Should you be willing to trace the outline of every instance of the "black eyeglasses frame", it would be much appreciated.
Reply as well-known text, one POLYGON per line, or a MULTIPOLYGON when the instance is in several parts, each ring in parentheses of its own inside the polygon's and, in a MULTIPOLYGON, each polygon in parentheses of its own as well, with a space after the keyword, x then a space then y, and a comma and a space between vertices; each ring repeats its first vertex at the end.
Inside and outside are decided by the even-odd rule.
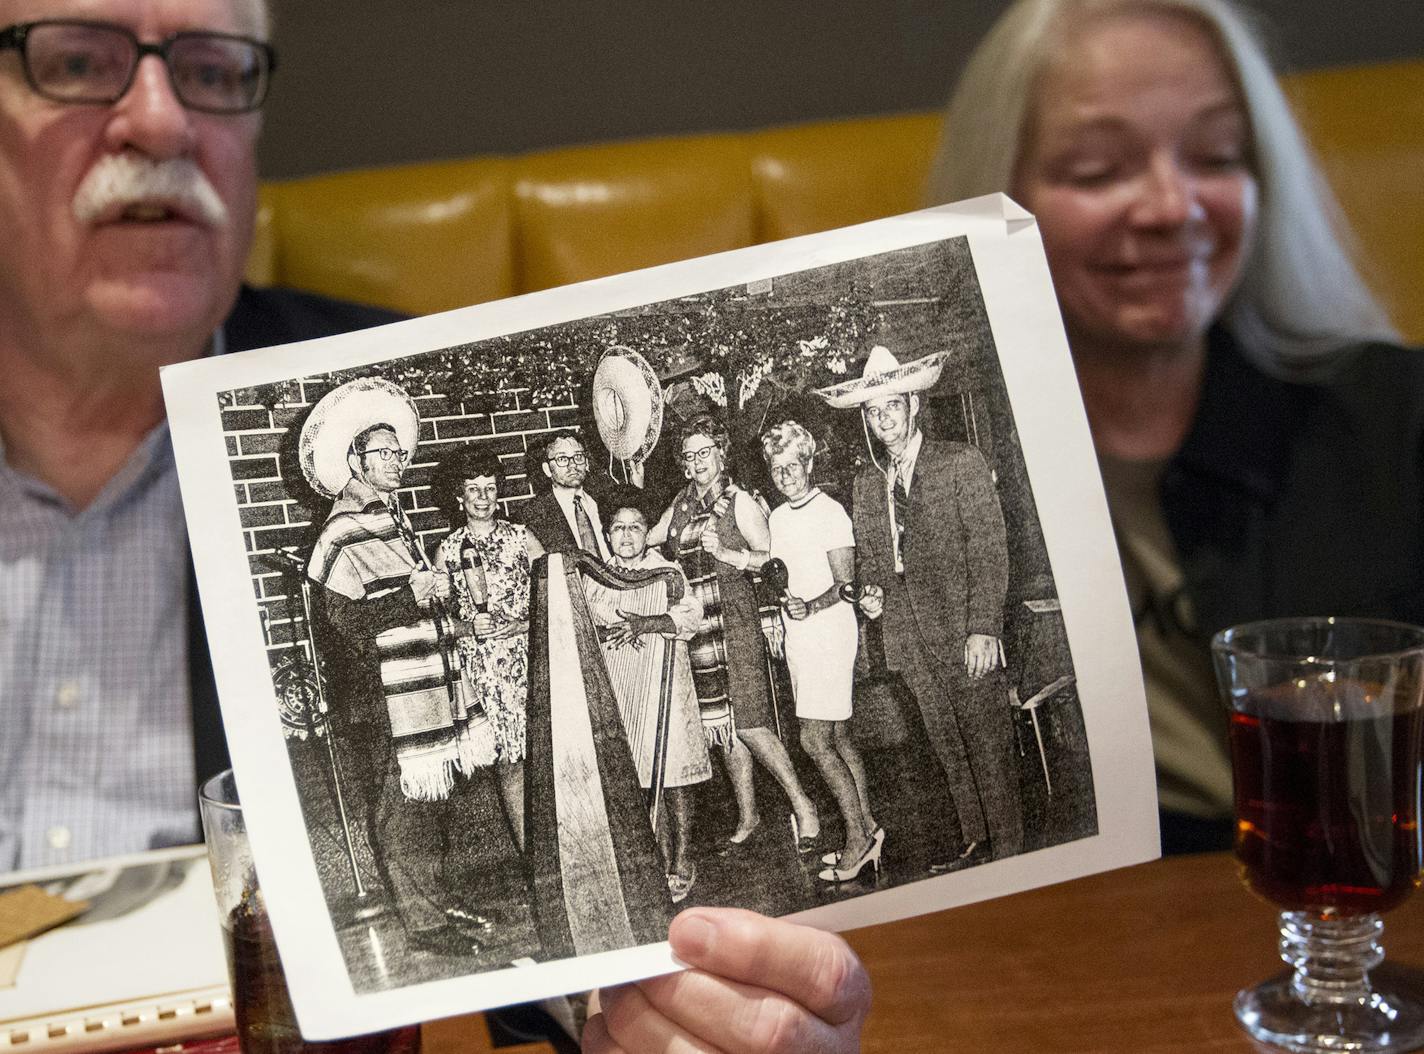
POLYGON ((27 84, 38 95, 52 102, 74 105, 112 105, 124 97, 132 87, 141 61, 149 55, 157 56, 163 64, 175 96, 185 108, 198 112, 226 116, 255 112, 265 101, 277 63, 276 50, 266 41, 240 34, 202 30, 181 31, 168 36, 158 43, 143 42, 127 26, 95 20, 73 19, 47 19, 13 24, 0 30, 0 51, 15 50, 21 55, 21 65, 27 84), (69 97, 54 95, 40 86, 33 75, 27 50, 27 36, 36 27, 56 25, 93 28, 114 32, 127 37, 135 48, 135 58, 122 88, 110 97, 69 97), (259 88, 252 102, 240 108, 225 108, 194 105, 184 98, 169 60, 169 53, 176 42, 193 39, 235 41, 252 46, 261 57, 259 88))
POLYGON ((575 453, 550 455, 545 458, 546 463, 553 464, 562 469, 566 469, 572 464, 586 467, 590 462, 586 451, 580 451, 575 453))

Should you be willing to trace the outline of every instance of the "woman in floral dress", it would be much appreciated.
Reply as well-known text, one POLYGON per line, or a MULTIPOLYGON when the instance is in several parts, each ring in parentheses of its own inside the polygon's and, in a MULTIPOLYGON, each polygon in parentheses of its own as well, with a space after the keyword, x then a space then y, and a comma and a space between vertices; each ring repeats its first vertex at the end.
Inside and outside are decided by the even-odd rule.
POLYGON ((462 677, 472 714, 482 708, 486 721, 473 717, 461 761, 468 775, 474 767, 493 766, 503 807, 517 848, 524 850, 523 769, 528 681, 528 641, 531 561, 544 554, 536 538, 522 526, 498 517, 502 469, 495 454, 463 448, 449 467, 447 486, 466 522, 443 540, 436 556, 437 565, 451 572, 457 617, 473 623, 474 635, 460 638, 462 677))

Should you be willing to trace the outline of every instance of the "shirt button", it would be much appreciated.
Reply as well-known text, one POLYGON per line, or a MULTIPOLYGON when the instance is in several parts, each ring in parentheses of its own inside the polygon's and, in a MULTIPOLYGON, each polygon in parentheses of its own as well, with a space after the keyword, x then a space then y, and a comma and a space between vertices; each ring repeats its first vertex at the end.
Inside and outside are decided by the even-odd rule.
POLYGON ((53 826, 46 833, 47 840, 50 847, 55 850, 65 850, 70 846, 72 839, 71 831, 67 827, 61 826, 53 826))
POLYGON ((78 704, 82 695, 82 688, 79 682, 75 680, 66 680, 59 685, 56 692, 56 704, 63 709, 71 709, 78 704))

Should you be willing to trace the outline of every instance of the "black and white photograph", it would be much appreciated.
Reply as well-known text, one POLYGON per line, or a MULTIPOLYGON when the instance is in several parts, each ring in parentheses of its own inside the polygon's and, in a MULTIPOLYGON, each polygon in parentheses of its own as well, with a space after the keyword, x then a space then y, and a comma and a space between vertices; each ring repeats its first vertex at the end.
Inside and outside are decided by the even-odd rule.
POLYGON ((1081 522, 1106 517, 1065 351, 1033 223, 996 198, 328 340, 199 363, 164 373, 205 611, 225 633, 210 634, 222 703, 263 882, 304 1032, 335 1028, 334 991, 377 1027, 673 969, 663 940, 682 907, 733 905, 837 929, 902 917, 1156 855, 1150 754, 1135 662, 1115 554, 1081 522), (396 991, 424 993, 415 1007, 380 998, 396 991))

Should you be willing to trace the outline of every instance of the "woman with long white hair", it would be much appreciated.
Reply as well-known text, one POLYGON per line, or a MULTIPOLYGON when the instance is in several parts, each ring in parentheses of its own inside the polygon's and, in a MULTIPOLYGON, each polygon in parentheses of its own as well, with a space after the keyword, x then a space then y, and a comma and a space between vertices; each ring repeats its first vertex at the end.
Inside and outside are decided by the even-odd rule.
POLYGON ((971 58, 951 99, 929 190, 934 203, 1005 190, 1038 218, 1111 508, 1137 624, 1157 760, 1166 850, 1221 846, 1230 838, 1231 788, 1223 709, 1217 699, 1206 648, 1210 633, 1227 625, 1272 616, 1330 614, 1424 620, 1424 357, 1404 349, 1351 258, 1352 242, 1245 14, 1226 0, 1021 0, 1010 7, 971 58))

